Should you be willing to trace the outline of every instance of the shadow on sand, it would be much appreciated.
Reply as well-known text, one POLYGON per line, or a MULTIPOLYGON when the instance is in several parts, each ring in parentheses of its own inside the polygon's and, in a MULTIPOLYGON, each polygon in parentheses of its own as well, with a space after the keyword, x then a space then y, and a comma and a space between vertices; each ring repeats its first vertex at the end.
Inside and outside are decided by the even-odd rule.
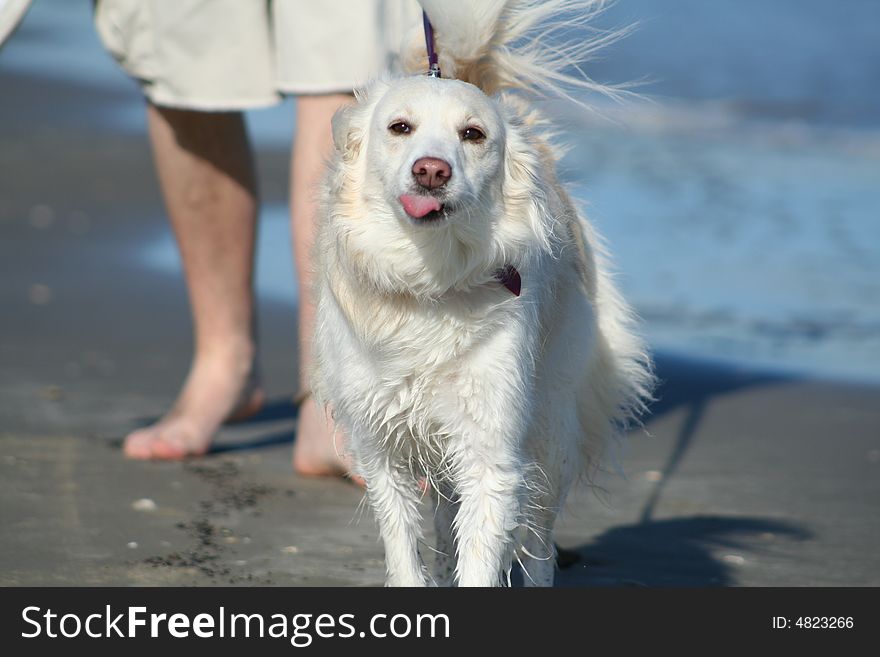
MULTIPOLYGON (((225 440, 213 444, 210 453, 215 454, 249 451, 281 445, 291 445, 295 438, 295 427, 291 426, 281 430, 276 429, 254 438, 239 440, 225 440)), ((233 427, 251 427, 271 423, 285 423, 292 422, 297 419, 299 408, 295 405, 290 397, 281 397, 267 402, 259 413, 244 420, 238 421, 229 425, 233 427)))
POLYGON ((677 358, 662 354, 657 357, 656 367, 659 383, 656 402, 651 405, 649 420, 683 409, 684 417, 673 446, 661 470, 661 476, 644 505, 639 522, 610 529, 590 543, 561 553, 560 564, 564 564, 557 574, 557 586, 670 586, 683 587, 728 586, 735 584, 732 567, 743 555, 731 554, 716 558, 715 554, 725 549, 740 551, 753 548, 755 540, 768 540, 780 536, 796 540, 808 540, 812 534, 808 529, 798 525, 765 518, 705 515, 655 520, 653 516, 665 486, 675 474, 686 453, 693 445, 706 409, 714 398, 749 388, 777 385, 793 381, 790 377, 677 358))
POLYGON ((660 470, 662 475, 643 509, 642 522, 649 522, 665 487, 676 471, 696 437, 706 409, 714 398, 750 388, 772 386, 793 381, 793 378, 777 374, 743 369, 674 357, 669 355, 659 354, 656 359, 656 371, 659 383, 655 394, 656 400, 651 406, 646 422, 678 410, 684 410, 684 417, 673 447, 660 470))
MULTIPOLYGON (((249 437, 244 439, 226 438, 213 443, 208 453, 213 455, 236 452, 243 452, 273 447, 278 445, 291 444, 295 438, 295 427, 280 430, 276 428, 264 434, 249 437)), ((298 416, 298 408, 289 397, 281 397, 267 401, 261 410, 256 414, 243 420, 227 423, 226 427, 252 429, 260 425, 272 423, 292 423, 298 416)), ((133 427, 146 427, 162 419, 158 416, 146 416, 137 418, 133 423, 133 427)), ((121 448, 124 438, 118 437, 108 442, 112 448, 121 448)))
POLYGON ((775 520, 745 517, 724 517, 708 515, 644 521, 610 529, 591 542, 572 551, 580 558, 576 563, 557 572, 556 586, 652 586, 687 587, 730 586, 736 583, 733 573, 741 554, 722 555, 720 559, 713 556, 724 549, 739 553, 747 548, 743 540, 748 538, 748 550, 753 552, 755 539, 770 541, 776 536, 803 541, 811 537, 810 532, 796 525, 775 520))

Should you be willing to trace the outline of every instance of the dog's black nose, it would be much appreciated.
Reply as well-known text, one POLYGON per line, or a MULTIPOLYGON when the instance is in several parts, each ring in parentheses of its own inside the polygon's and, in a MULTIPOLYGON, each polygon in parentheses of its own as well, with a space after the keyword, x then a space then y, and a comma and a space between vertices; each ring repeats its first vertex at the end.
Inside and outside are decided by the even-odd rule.
POLYGON ((413 175, 420 186, 427 189, 436 189, 446 184, 451 177, 452 173, 451 165, 442 159, 430 157, 424 157, 416 161, 412 168, 413 175))

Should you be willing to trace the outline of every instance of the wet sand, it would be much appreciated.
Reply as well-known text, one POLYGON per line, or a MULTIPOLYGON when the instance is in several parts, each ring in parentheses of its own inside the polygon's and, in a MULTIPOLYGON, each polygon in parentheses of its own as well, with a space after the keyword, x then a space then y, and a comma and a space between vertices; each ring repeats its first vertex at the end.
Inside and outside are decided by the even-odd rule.
MULTIPOLYGON (((288 467, 294 430, 295 308, 274 302, 261 304, 262 368, 271 403, 261 416, 223 431, 213 454, 192 463, 143 463, 124 460, 118 445, 126 432, 160 414, 172 399, 187 367, 190 346, 188 310, 182 281, 144 269, 134 257, 140 245, 168 228, 154 222, 163 213, 146 143, 141 138, 104 131, 98 107, 113 111, 113 96, 88 96, 82 86, 48 85, 6 74, 0 114, 0 308, 0 519, 0 585, 377 585, 383 580, 382 551, 369 512, 359 514, 360 490, 342 481, 295 477, 288 467)), ((561 545, 576 552, 580 560, 558 574, 562 586, 781 586, 880 585, 880 388, 791 378, 673 359, 659 354, 660 396, 644 432, 634 432, 622 464, 626 478, 609 473, 594 490, 574 495, 557 534, 561 545)), ((288 153, 281 147, 258 153, 262 190, 267 203, 283 203, 288 153)))

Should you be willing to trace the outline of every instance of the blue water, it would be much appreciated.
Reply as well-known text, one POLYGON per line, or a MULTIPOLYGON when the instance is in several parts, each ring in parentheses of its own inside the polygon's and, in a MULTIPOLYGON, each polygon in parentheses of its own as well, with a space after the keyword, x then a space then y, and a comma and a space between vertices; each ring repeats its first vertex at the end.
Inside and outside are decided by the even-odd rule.
POLYGON ((726 102, 732 110, 755 117, 794 118, 812 122, 880 126, 880 3, 876 0, 618 0, 601 21, 605 27, 638 24, 636 31, 589 68, 602 81, 653 79, 643 90, 667 98, 726 102))
MULTIPOLYGON (((596 80, 614 82, 650 78, 640 89, 655 102, 602 108, 609 121, 570 108, 552 107, 566 127, 572 150, 564 162, 564 175, 610 244, 623 289, 645 319, 645 330, 654 348, 695 357, 717 359, 813 375, 880 381, 880 43, 880 3, 876 0, 621 0, 601 19, 608 27, 640 20, 640 29, 587 68, 596 80)), ((101 50, 91 30, 88 0, 37 0, 23 26, 0 55, 0 86, 5 72, 111 90, 125 99, 105 110, 97 108, 91 120, 113 132, 143 133, 143 113, 139 93, 101 50)), ((285 207, 269 207, 264 212, 259 249, 258 288, 263 295, 296 303, 285 207)), ((288 148, 294 122, 290 103, 250 115, 249 120, 259 148, 288 148)), ((178 272, 172 239, 166 235, 143 250, 143 264, 159 272, 178 272)), ((57 122, 67 120, 59 108, 57 122)))

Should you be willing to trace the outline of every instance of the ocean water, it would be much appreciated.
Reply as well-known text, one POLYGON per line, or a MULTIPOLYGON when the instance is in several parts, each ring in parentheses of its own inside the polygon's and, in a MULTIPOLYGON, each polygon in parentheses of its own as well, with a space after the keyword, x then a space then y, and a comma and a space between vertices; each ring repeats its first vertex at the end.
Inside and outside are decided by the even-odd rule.
POLYGON ((581 137, 566 161, 567 178, 611 249, 621 286, 644 319, 650 341, 657 348, 703 358, 748 363, 795 373, 874 381, 880 380, 880 144, 876 135, 822 134, 799 128, 790 134, 775 124, 706 128, 653 125, 641 130, 606 131, 594 126, 601 135, 581 137))
MULTIPOLYGON (((639 29, 585 68, 601 82, 643 81, 639 89, 648 100, 615 107, 596 99, 600 115, 555 103, 547 107, 563 128, 570 149, 562 173, 608 242, 622 288, 644 319, 645 332, 655 350, 820 377, 880 382, 880 38, 880 3, 876 0, 620 0, 599 19, 602 26, 615 27, 638 21, 639 29)), ((88 118, 114 132, 144 133, 143 114, 138 92, 102 51, 90 28, 90 3, 85 0, 37 0, 19 32, 0 54, 0 86, 4 72, 114 91, 122 100, 88 118)), ((261 293, 282 302, 296 303, 285 207, 265 207, 260 234, 258 284, 261 293)), ((293 110, 288 103, 272 110, 251 113, 249 119, 258 148, 288 148, 293 126, 293 110)), ((163 275, 179 271, 172 240, 167 233, 142 249, 143 266, 163 275)), ((53 120, 68 121, 61 111, 53 120)))

